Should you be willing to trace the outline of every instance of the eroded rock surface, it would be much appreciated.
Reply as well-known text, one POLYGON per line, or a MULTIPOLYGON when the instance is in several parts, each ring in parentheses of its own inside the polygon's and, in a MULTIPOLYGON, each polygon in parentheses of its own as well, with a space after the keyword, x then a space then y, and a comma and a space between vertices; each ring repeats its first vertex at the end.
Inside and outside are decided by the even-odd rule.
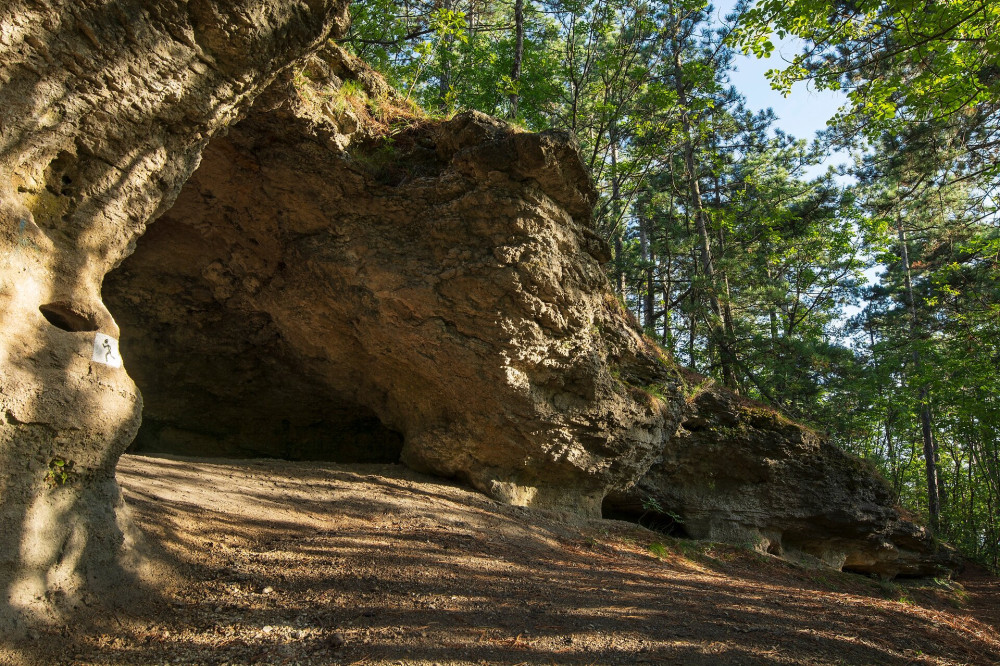
MULTIPOLYGON (((320 81, 288 80, 276 85, 226 137, 214 140, 175 204, 139 243, 137 250, 107 282, 107 295, 123 323, 123 349, 147 398, 140 448, 210 455, 233 451, 282 455, 288 440, 309 432, 313 443, 288 455, 345 460, 399 456, 391 447, 401 437, 403 462, 416 469, 462 479, 502 501, 597 516, 606 490, 629 483, 645 470, 678 423, 681 401, 658 398, 627 383, 659 382, 663 396, 680 396, 680 376, 635 331, 609 289, 600 264, 608 249, 588 226, 595 193, 571 138, 561 133, 527 134, 475 112, 442 123, 400 118, 392 131, 375 136, 337 94, 336 81, 350 73, 351 60, 333 47, 306 68, 320 81), (232 428, 242 408, 251 427, 232 428)), ((371 103, 392 104, 371 81, 367 82, 371 103)))
POLYGON ((7 635, 26 618, 43 620, 80 603, 80 590, 100 584, 125 585, 119 566, 127 526, 114 477, 114 465, 140 423, 141 398, 113 349, 120 329, 100 298, 103 276, 127 255, 148 221, 168 208, 214 133, 232 123, 277 73, 321 44, 332 31, 346 29, 346 3, 323 0, 248 0, 235 2, 150 0, 10 0, 0 14, 0 503, 0 635, 7 635))
POLYGON ((594 514, 607 491, 609 510, 677 516, 690 536, 744 544, 787 557, 812 558, 838 568, 885 574, 938 574, 954 566, 950 550, 938 550, 926 530, 902 519, 878 473, 782 416, 683 374, 639 335, 610 293, 600 265, 608 250, 587 226, 594 194, 571 139, 557 133, 530 135, 473 112, 443 123, 407 118, 378 77, 332 45, 308 62, 303 73, 274 85, 244 121, 213 143, 175 205, 139 243, 137 251, 108 279, 106 291, 127 332, 122 345, 147 399, 137 449, 203 455, 255 455, 342 460, 391 460, 399 456, 416 469, 462 478, 501 501, 594 514), (363 105, 338 91, 347 78, 369 91, 363 105), (380 125, 369 115, 376 104, 396 127, 380 125), (656 461, 637 486, 628 486, 656 461))
POLYGON ((904 518, 894 504, 893 491, 873 467, 835 447, 813 431, 788 420, 771 409, 707 384, 690 402, 689 412, 676 436, 666 442, 662 457, 631 490, 611 494, 605 502, 608 508, 678 527, 691 537, 740 544, 791 559, 817 559, 835 568, 884 575, 948 575, 959 565, 953 549, 936 543, 929 531, 904 518))
POLYGON ((816 558, 834 567, 884 574, 937 574, 953 566, 950 551, 938 551, 926 530, 902 519, 878 473, 774 412, 683 375, 654 347, 643 340, 611 294, 599 263, 608 259, 607 248, 588 228, 593 192, 571 139, 558 133, 526 134, 479 114, 467 113, 443 123, 407 118, 378 77, 332 45, 308 62, 303 73, 274 84, 244 121, 209 146, 201 165, 170 210, 139 243, 137 251, 107 281, 107 294, 127 331, 122 345, 148 401, 137 448, 208 456, 238 454, 342 460, 392 460, 399 454, 413 468, 463 479, 502 501, 594 514, 609 489, 608 508, 641 513, 656 507, 679 517, 690 536, 750 545, 781 556, 816 558), (368 97, 360 101, 340 94, 344 79, 360 82, 368 97), (384 125, 369 115, 373 105, 383 109, 384 125), (622 491, 655 462, 636 487, 622 491))

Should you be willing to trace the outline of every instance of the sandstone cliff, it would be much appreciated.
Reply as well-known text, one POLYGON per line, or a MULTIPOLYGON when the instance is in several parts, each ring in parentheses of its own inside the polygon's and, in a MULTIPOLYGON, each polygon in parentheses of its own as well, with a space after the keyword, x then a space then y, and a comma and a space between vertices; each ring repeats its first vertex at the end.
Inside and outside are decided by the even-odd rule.
POLYGON ((17 617, 38 619, 79 602, 80 590, 120 578, 119 560, 127 526, 114 477, 115 464, 140 424, 141 398, 114 349, 120 329, 100 298, 102 278, 129 252, 148 221, 168 209, 214 134, 233 123, 276 74, 346 26, 346 3, 321 0, 247 1, 242 2, 115 0, 11 0, 0 15, 0 504, 0 635, 9 630, 17 617))
MULTIPOLYGON (((107 282, 106 297, 123 319, 122 349, 148 397, 139 448, 214 455, 238 453, 362 460, 401 460, 413 468, 462 479, 501 501, 597 516, 607 490, 628 484, 648 467, 679 422, 681 400, 656 398, 623 382, 620 376, 643 375, 662 384, 665 396, 680 396, 680 378, 635 331, 609 289, 600 264, 608 250, 587 224, 595 193, 571 138, 561 133, 528 134, 475 112, 436 122, 401 115, 382 128, 363 104, 356 112, 337 86, 358 64, 333 45, 304 67, 315 80, 300 76, 279 81, 225 137, 214 141, 175 204, 138 244, 138 249, 107 282)), ((394 101, 368 83, 367 105, 392 112, 394 101)))
POLYGON ((801 426, 681 371, 652 345, 640 339, 610 293, 600 266, 608 251, 588 228, 592 189, 570 139, 557 134, 530 135, 473 112, 436 123, 408 114, 379 79, 339 49, 331 45, 304 65, 303 73, 276 83, 246 118, 211 146, 175 205, 138 244, 138 250, 106 282, 107 297, 129 331, 122 345, 147 399, 137 450, 203 455, 259 455, 356 461, 402 459, 414 468, 463 479, 501 501, 595 514, 603 496, 610 513, 675 515, 689 536, 745 544, 767 552, 872 574, 940 574, 955 566, 951 550, 938 549, 927 531, 902 518, 877 473, 801 426))

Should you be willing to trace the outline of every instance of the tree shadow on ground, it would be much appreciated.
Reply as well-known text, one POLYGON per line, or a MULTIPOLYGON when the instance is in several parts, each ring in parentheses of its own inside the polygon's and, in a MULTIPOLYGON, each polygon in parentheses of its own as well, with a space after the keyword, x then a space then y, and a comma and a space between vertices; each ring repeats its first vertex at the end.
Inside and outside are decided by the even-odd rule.
POLYGON ((994 629, 954 612, 922 603, 889 601, 877 582, 846 574, 801 570, 775 560, 731 549, 687 558, 671 550, 661 559, 646 549, 659 535, 614 521, 562 524, 540 513, 503 506, 461 488, 390 465, 357 466, 269 461, 190 462, 125 456, 118 474, 138 523, 180 576, 145 613, 110 620, 105 631, 74 636, 63 663, 347 663, 631 664, 635 663, 736 664, 793 663, 992 663, 1000 659, 1000 639, 994 629))

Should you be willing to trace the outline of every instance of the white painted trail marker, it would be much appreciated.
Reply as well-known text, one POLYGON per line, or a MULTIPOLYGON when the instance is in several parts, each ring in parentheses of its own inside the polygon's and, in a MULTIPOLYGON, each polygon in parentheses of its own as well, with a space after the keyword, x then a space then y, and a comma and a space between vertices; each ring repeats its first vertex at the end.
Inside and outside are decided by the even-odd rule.
POLYGON ((122 367, 122 361, 118 346, 118 340, 102 333, 96 333, 95 337, 92 360, 96 362, 104 364, 114 368, 118 368, 122 367))

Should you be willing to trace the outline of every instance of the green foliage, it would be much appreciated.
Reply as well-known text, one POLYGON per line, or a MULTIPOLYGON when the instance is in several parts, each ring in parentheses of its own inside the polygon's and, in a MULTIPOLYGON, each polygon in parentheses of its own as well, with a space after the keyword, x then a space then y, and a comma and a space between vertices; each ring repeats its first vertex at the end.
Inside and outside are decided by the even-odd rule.
POLYGON ((657 384, 652 384, 641 387, 642 391, 655 400, 664 403, 668 402, 668 398, 663 390, 664 386, 657 384))
POLYGON ((653 542, 649 544, 648 549, 653 555, 660 559, 664 559, 668 557, 669 553, 668 549, 661 543, 657 542, 653 542))
POLYGON ((757 56, 768 56, 774 48, 770 35, 797 37, 808 42, 804 52, 794 57, 785 69, 768 72, 775 87, 787 93, 794 82, 808 78, 820 88, 848 90, 852 113, 862 114, 873 123, 869 126, 870 136, 876 137, 891 126, 886 123, 898 117, 921 121, 941 118, 996 102, 1000 96, 1000 6, 980 0, 952 0, 948 2, 923 3, 900 0, 889 2, 866 0, 848 3, 833 3, 810 0, 791 3, 780 0, 760 0, 744 17, 732 41, 757 56))
POLYGON ((865 306, 849 325, 857 365, 837 392, 841 416, 831 428, 839 443, 879 465, 903 505, 915 509, 923 519, 932 521, 929 476, 932 470, 938 486, 939 533, 970 557, 996 569, 1000 548, 1000 466, 996 465, 1000 427, 1000 412, 993 397, 999 388, 994 367, 999 356, 997 305, 1000 301, 996 206, 974 181, 954 179, 946 139, 953 128, 927 125, 882 137, 879 152, 862 161, 858 169, 858 200, 877 223, 870 226, 867 242, 883 271, 877 283, 864 290, 865 306), (929 467, 921 426, 922 412, 928 415, 932 463, 929 467))
POLYGON ((473 108, 498 116, 508 116, 509 94, 515 90, 520 94, 519 116, 528 128, 539 129, 550 126, 551 100, 557 96, 558 46, 556 23, 539 7, 530 2, 525 3, 526 40, 521 79, 516 82, 510 79, 514 40, 514 30, 501 27, 512 24, 512 4, 478 3, 456 0, 435 5, 381 0, 361 0, 352 4, 352 28, 344 44, 386 75, 391 84, 408 96, 416 99, 426 108, 435 108, 448 112, 463 108, 473 108))
POLYGON ((657 498, 651 495, 647 494, 642 498, 642 506, 643 512, 636 522, 653 530, 668 533, 679 525, 683 525, 684 521, 679 515, 663 507, 657 498))
POLYGON ((60 457, 54 457, 49 463, 45 479, 47 484, 51 487, 60 487, 72 483, 75 478, 77 473, 74 469, 74 462, 60 457))
POLYGON ((666 513, 656 498, 651 495, 647 495, 643 498, 642 505, 643 510, 647 512, 666 513))
POLYGON ((774 50, 771 35, 803 39, 807 46, 783 69, 769 71, 773 87, 788 94, 794 82, 807 80, 820 89, 840 89, 846 92, 849 101, 830 123, 846 144, 862 135, 874 144, 886 133, 895 134, 923 125, 950 127, 962 135, 960 155, 951 157, 951 165, 968 177, 1000 177, 996 137, 1000 123, 1000 4, 978 0, 921 3, 902 0, 887 2, 872 0, 832 4, 815 0, 791 3, 778 0, 762 0, 745 14, 731 40, 745 51, 764 57, 774 50))

